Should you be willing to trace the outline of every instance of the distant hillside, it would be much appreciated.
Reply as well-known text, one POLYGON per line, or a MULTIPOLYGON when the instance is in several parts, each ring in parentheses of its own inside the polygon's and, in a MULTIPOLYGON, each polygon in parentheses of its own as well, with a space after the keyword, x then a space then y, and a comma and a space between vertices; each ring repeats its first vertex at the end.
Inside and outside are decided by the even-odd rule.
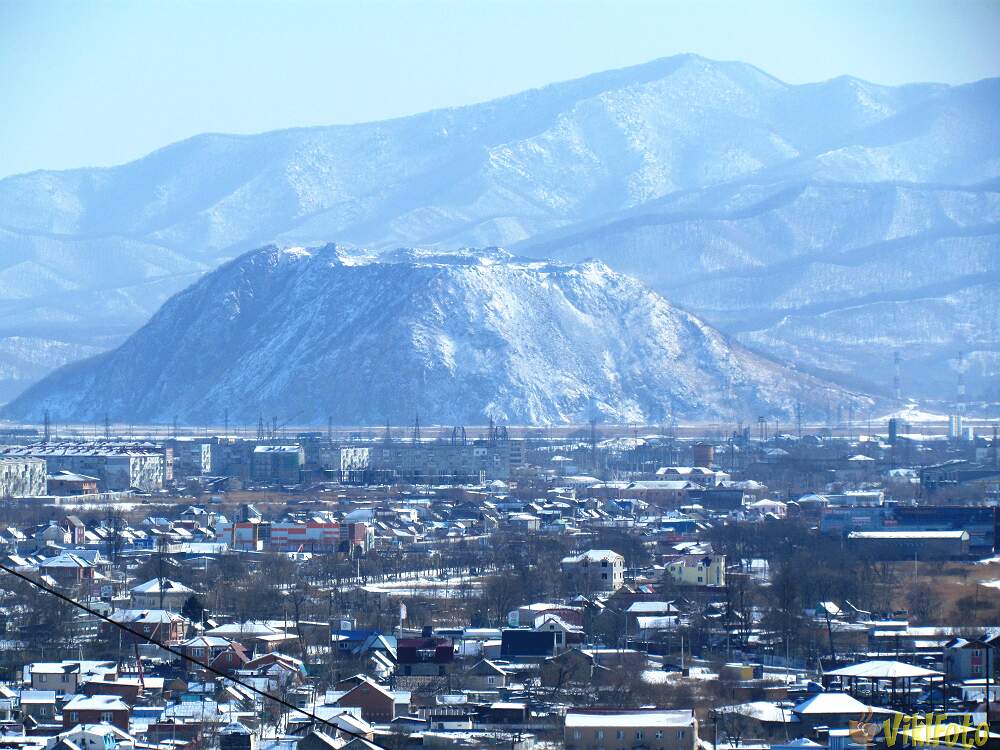
MULTIPOLYGON (((993 223, 1000 166, 1000 80, 951 87, 934 84, 886 87, 848 78, 792 87, 742 62, 715 62, 688 54, 555 85, 482 104, 375 123, 278 131, 254 136, 203 135, 175 144, 118 168, 29 173, 0 180, 0 337, 32 337, 68 359, 78 346, 107 348, 139 327, 169 296, 219 264, 266 243, 311 244, 329 240, 377 250, 405 246, 511 246, 532 253, 555 232, 576 236, 565 258, 587 253, 677 296, 664 278, 698 272, 739 273, 747 265, 763 271, 772 264, 789 285, 781 264, 808 256, 833 255, 852 248, 935 232, 981 230, 993 223), (663 214, 686 215, 685 224, 645 233, 632 253, 634 232, 621 223, 663 214), (691 244, 705 241, 706 253, 689 269, 691 244), (911 195, 931 207, 931 216, 910 208, 911 195), (734 212, 757 214, 727 221, 734 212), (786 200, 786 210, 766 208, 786 200)), ((971 288, 930 306, 923 292, 928 265, 945 269, 957 256, 936 240, 923 246, 929 256, 912 266, 913 254, 901 253, 892 284, 902 313, 911 299, 928 319, 926 335, 913 330, 912 355, 940 362, 959 343, 930 333, 972 315, 967 305, 990 263, 968 266, 971 288)), ((770 351, 813 356, 796 330, 825 330, 825 319, 798 322, 789 329, 729 327, 745 311, 799 315, 785 300, 772 306, 744 299, 735 281, 720 280, 708 299, 685 293, 683 304, 770 351), (720 296, 735 314, 719 309, 720 296)), ((888 361, 868 335, 841 347, 838 332, 822 347, 834 360, 831 369, 886 379, 871 363, 888 361)), ((13 364, 0 344, 0 400, 38 374, 13 364)), ((966 343, 987 363, 998 339, 977 340, 966 343)), ((890 326, 893 318, 871 308, 872 327, 890 326)), ((983 234, 986 251, 996 256, 995 234, 983 234)), ((848 318, 838 313, 829 331, 839 331, 848 318)))
POLYGON ((61 369, 30 389, 2 411, 9 419, 34 420, 47 409, 57 420, 89 422, 108 414, 117 420, 167 422, 176 416, 189 423, 218 421, 226 409, 230 419, 254 424, 259 416, 277 415, 300 422, 324 422, 329 415, 339 424, 405 423, 418 414, 426 423, 483 423, 489 418, 515 423, 544 424, 601 420, 649 422, 677 419, 750 419, 762 414, 790 419, 800 401, 805 417, 819 417, 838 407, 869 410, 871 401, 734 346, 717 331, 673 306, 638 282, 595 261, 573 266, 518 259, 498 250, 442 254, 435 251, 398 251, 374 259, 348 254, 331 245, 315 250, 262 248, 221 267, 169 301, 149 322, 116 350, 61 369))

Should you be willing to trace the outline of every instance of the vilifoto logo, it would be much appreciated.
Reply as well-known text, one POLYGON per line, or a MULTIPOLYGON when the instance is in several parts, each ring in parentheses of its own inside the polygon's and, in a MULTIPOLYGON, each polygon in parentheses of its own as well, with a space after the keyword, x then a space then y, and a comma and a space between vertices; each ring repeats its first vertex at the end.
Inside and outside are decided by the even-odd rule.
POLYGON ((915 746, 940 746, 969 748, 985 746, 989 738, 989 725, 985 722, 973 726, 971 715, 965 714, 960 720, 948 718, 946 714, 929 713, 924 716, 897 714, 879 724, 872 722, 873 712, 870 707, 858 721, 849 721, 849 733, 853 741, 860 745, 870 745, 881 729, 887 746, 892 748, 897 744, 911 744, 915 746))

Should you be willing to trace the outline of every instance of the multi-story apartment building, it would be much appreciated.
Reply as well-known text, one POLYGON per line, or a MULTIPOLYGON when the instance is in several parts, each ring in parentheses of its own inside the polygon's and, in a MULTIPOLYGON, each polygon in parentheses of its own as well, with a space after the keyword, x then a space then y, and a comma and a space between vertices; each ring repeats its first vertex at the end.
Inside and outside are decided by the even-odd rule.
POLYGON ((345 446, 340 448, 340 467, 343 476, 360 475, 366 472, 376 476, 385 475, 403 482, 456 484, 508 479, 524 462, 524 441, 507 439, 476 440, 396 441, 364 446, 345 446))
POLYGON ((5 456, 40 459, 45 462, 47 472, 67 471, 98 478, 101 491, 124 491, 133 488, 148 492, 161 489, 169 478, 166 472, 165 452, 152 446, 141 446, 134 444, 67 442, 60 442, 8 448, 3 451, 5 456))
POLYGON ((16 456, 0 456, 0 498, 13 497, 26 497, 46 495, 46 461, 37 458, 16 456))
POLYGON ((254 448, 252 456, 252 480, 261 483, 298 484, 301 480, 301 473, 305 460, 303 448, 298 445, 259 445, 254 448))

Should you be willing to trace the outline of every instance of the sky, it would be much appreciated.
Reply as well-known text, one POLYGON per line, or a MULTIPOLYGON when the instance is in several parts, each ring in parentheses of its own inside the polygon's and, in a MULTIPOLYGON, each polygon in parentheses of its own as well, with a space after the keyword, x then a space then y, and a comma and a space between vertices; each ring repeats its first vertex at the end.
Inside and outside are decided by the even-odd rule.
POLYGON ((252 133, 288 127, 370 121, 482 101, 550 83, 686 52, 751 63, 790 83, 817 81, 846 74, 885 84, 925 81, 963 83, 1000 74, 1000 0, 782 0, 675 2, 668 0, 505 0, 365 0, 361 2, 286 0, 272 2, 0 0, 0 176, 33 170, 113 165, 134 159, 165 145, 202 132, 252 133))

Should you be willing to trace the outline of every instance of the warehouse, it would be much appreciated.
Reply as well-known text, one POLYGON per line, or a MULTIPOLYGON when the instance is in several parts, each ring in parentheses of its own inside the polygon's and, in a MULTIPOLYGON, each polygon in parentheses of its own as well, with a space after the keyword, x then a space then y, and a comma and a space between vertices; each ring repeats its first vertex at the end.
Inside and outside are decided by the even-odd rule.
POLYGON ((949 530, 947 531, 861 531, 851 532, 848 536, 849 545, 860 555, 880 560, 933 560, 962 558, 969 554, 969 532, 962 530, 949 530))

